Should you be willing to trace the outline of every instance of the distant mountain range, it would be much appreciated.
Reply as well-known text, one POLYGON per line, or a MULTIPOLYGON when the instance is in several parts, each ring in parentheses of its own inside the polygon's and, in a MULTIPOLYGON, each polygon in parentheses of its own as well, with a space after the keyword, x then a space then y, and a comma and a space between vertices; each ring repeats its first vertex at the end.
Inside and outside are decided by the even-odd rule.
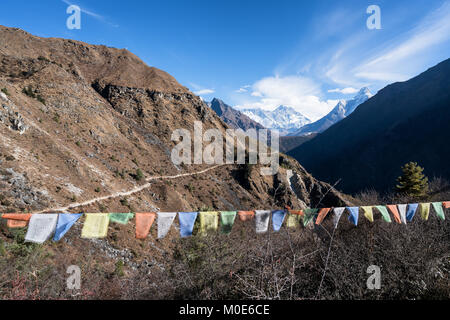
POLYGON ((395 180, 401 173, 400 167, 410 161, 416 161, 425 168, 425 174, 431 177, 435 176, 450 179, 450 168, 448 164, 450 159, 450 133, 449 129, 450 121, 450 58, 409 80, 389 85, 358 107, 353 113, 314 138, 288 153, 296 159, 318 178, 333 183, 341 179, 338 188, 351 193, 366 189, 385 191, 395 186, 395 180))
POLYGON ((326 130, 334 124, 340 121, 355 111, 358 106, 366 101, 373 96, 367 87, 364 87, 351 100, 340 100, 333 110, 325 116, 317 121, 303 126, 298 130, 288 135, 293 136, 299 136, 308 135, 312 133, 320 133, 326 130))
POLYGON ((212 108, 221 119, 230 127, 235 129, 240 128, 245 131, 252 128, 257 129, 264 129, 265 127, 259 123, 253 120, 241 112, 224 103, 222 100, 215 98, 210 102, 206 102, 207 105, 212 108))
POLYGON ((281 105, 273 111, 258 109, 259 108, 245 109, 241 110, 241 112, 253 120, 261 124, 265 127, 272 130, 278 130, 280 133, 280 135, 287 135, 296 131, 301 127, 311 122, 312 121, 291 107, 281 105))

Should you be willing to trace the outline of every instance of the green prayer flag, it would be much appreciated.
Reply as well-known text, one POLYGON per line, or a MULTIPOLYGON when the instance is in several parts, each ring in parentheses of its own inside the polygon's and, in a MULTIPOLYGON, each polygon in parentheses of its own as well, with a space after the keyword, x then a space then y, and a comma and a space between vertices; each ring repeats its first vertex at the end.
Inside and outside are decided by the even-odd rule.
POLYGON ((126 224, 130 221, 128 220, 131 219, 135 216, 134 215, 133 213, 110 213, 109 216, 110 221, 113 222, 121 224, 126 224))
POLYGON ((441 202, 436 202, 432 203, 434 209, 439 219, 440 218, 441 220, 445 220, 445 216, 442 204, 441 202))
POLYGON ((392 221, 388 212, 387 208, 384 206, 376 206, 376 207, 380 212, 382 215, 383 220, 386 222, 391 223, 392 221))
POLYGON ((430 211, 430 203, 421 203, 419 206, 419 210, 422 220, 428 220, 430 211))
POLYGON ((235 211, 222 211, 220 212, 221 224, 221 232, 225 234, 227 234, 231 233, 232 229, 235 219, 237 212, 235 211))
POLYGON ((305 227, 311 223, 316 215, 318 211, 318 209, 313 209, 309 208, 304 210, 305 212, 303 219, 303 224, 305 227))

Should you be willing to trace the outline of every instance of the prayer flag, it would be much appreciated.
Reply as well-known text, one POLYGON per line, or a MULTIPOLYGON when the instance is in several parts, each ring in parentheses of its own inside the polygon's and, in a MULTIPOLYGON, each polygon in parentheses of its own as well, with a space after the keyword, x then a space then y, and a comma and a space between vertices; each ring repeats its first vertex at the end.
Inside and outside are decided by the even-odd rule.
POLYGON ((394 216, 395 221, 400 224, 401 224, 401 220, 400 215, 397 209, 397 206, 395 205, 387 205, 387 207, 391 212, 394 216))
POLYGON ((319 225, 320 225, 331 209, 332 208, 324 208, 320 209, 320 210, 318 214, 318 216, 316 220, 316 224, 319 225))
POLYGON ((200 223, 200 227, 199 234, 205 236, 212 231, 214 232, 217 231, 218 227, 218 212, 201 212, 199 213, 200 223))
POLYGON ((33 214, 30 219, 29 226, 25 238, 25 242, 31 242, 41 244, 48 240, 53 234, 56 228, 57 223, 58 219, 58 214, 33 214))
POLYGON ((53 236, 53 241, 59 241, 70 229, 75 223, 82 215, 81 213, 79 214, 59 214, 56 228, 54 238, 53 236))
POLYGON ((381 206, 376 206, 376 207, 382 215, 383 220, 386 222, 391 223, 392 221, 386 207, 379 205, 381 206))
POLYGON ((308 208, 304 210, 303 223, 303 224, 305 227, 311 223, 316 215, 318 211, 318 209, 314 209, 308 208))
POLYGON ((401 222, 405 224, 407 223, 406 216, 407 205, 405 204, 399 204, 397 205, 400 216, 401 222))
POLYGON ((108 227, 109 223, 109 213, 86 213, 86 218, 83 225, 81 237, 84 238, 103 238, 107 236, 108 227))
POLYGON ((272 222, 273 230, 277 233, 280 229, 284 221, 286 215, 286 211, 284 210, 275 210, 273 211, 272 212, 272 222))
POLYGON ((131 220, 134 216, 134 214, 132 213, 110 213, 109 216, 110 221, 113 222, 126 225, 129 221, 130 218, 131 220))
POLYGON ((370 222, 374 222, 373 213, 373 207, 371 206, 362 206, 361 208, 364 213, 364 215, 370 222))
POLYGON ((221 232, 224 234, 230 234, 234 223, 237 212, 235 211, 222 211, 220 212, 221 226, 221 232))
POLYGON ((2 214, 2 218, 7 220, 7 227, 10 228, 22 228, 27 226, 29 221, 31 217, 31 214, 26 214, 11 213, 7 214, 2 214))
POLYGON ((289 228, 294 228, 299 227, 300 223, 301 216, 297 214, 293 214, 289 212, 286 219, 286 227, 289 228))
POLYGON ((430 203, 421 203, 419 206, 419 210, 422 220, 428 220, 429 216, 430 208, 430 203))
POLYGON ((359 207, 347 207, 348 210, 350 214, 349 217, 349 221, 353 223, 356 226, 358 223, 359 211, 359 207))
POLYGON ((9 219, 7 221, 7 227, 10 228, 23 228, 27 226, 28 225, 28 221, 17 220, 9 219))
POLYGON ((157 216, 158 234, 158 238, 160 239, 165 237, 169 231, 172 224, 175 218, 177 213, 175 212, 168 212, 170 213, 164 212, 158 212, 157 216))
POLYGON ((413 204, 408 204, 407 212, 406 214, 406 218, 408 222, 411 222, 417 210, 419 204, 415 203, 413 204))
POLYGON ((271 211, 267 210, 256 210, 255 213, 256 229, 256 233, 262 233, 267 232, 269 224, 270 217, 271 211))
POLYGON ((335 228, 336 229, 338 225, 340 219, 342 215, 345 210, 345 207, 336 207, 338 208, 334 208, 333 212, 334 212, 333 220, 335 228))
POLYGON ((178 213, 180 228, 180 236, 183 237, 187 237, 192 236, 193 231, 198 212, 180 212, 178 213))
POLYGON ((441 202, 436 202, 432 203, 434 209, 439 219, 440 218, 441 220, 445 220, 445 216, 443 208, 441 202))
POLYGON ((253 211, 238 211, 238 214, 240 221, 248 221, 253 219, 255 215, 255 212, 253 211))
POLYGON ((145 239, 148 235, 156 217, 156 213, 152 212, 147 212, 149 213, 136 213, 136 238, 139 239, 145 239))

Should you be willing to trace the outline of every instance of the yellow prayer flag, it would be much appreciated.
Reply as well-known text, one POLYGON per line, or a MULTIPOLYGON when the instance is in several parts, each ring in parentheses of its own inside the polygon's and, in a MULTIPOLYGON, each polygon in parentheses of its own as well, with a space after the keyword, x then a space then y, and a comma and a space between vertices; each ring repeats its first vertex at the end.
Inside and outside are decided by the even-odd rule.
POLYGON ((209 231, 217 231, 218 227, 218 221, 219 223, 218 216, 219 216, 218 212, 200 212, 199 215, 200 223, 200 227, 199 234, 203 235, 207 235, 209 231))
POLYGON ((301 215, 288 213, 287 217, 286 218, 286 227, 289 228, 296 228, 300 226, 300 221, 302 216, 301 215))
POLYGON ((108 227, 109 223, 109 213, 92 213, 90 214, 86 214, 86 218, 83 227, 81 237, 84 238, 103 238, 107 236, 108 227))
POLYGON ((426 221, 427 219, 428 221, 430 210, 430 203, 421 203, 419 206, 419 211, 422 219, 426 221))
POLYGON ((364 213, 364 215, 370 222, 374 222, 373 213, 373 207, 371 206, 362 206, 361 208, 364 213))

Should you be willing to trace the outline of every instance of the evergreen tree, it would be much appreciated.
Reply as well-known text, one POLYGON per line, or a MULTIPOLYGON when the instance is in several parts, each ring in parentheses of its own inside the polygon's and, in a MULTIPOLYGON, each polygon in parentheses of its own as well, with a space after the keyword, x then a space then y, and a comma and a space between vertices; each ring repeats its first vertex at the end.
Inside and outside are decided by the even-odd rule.
POLYGON ((411 196, 423 196, 427 194, 428 190, 428 179, 423 173, 424 168, 420 167, 416 162, 409 162, 402 167, 403 174, 399 177, 397 179, 398 184, 396 185, 396 189, 398 193, 402 193, 411 196))

